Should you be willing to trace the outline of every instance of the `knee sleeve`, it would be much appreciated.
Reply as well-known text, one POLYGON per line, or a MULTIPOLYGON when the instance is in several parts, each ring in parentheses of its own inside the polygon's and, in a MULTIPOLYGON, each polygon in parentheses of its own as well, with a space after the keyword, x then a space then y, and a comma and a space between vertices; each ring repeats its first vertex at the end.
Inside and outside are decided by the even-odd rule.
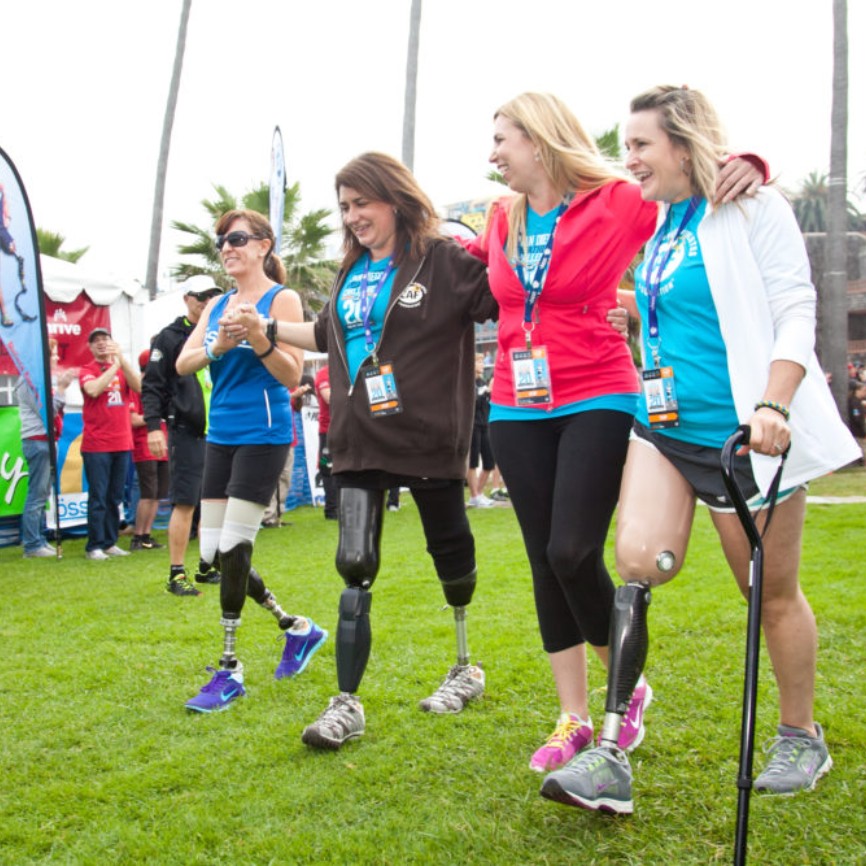
POLYGON ((201 502, 201 514, 199 522, 199 539, 200 557, 205 563, 213 564, 218 548, 221 529, 226 509, 226 502, 206 500, 201 502))
POLYGON ((269 593, 261 577, 254 567, 249 567, 246 594, 256 602, 261 605, 267 598, 269 593))
POLYGON ((623 715, 627 712, 630 698, 643 670, 648 650, 647 609, 651 599, 649 583, 630 583, 616 588, 609 644, 609 664, 606 712, 623 715))
POLYGON ((349 587, 369 588, 375 580, 379 567, 379 556, 384 496, 384 492, 352 488, 342 488, 340 497, 339 516, 340 527, 336 561, 336 569, 349 587))
POLYGON ((462 607, 467 605, 471 602, 476 584, 477 569, 473 569, 470 573, 461 578, 454 580, 445 580, 440 578, 443 590, 447 603, 453 607, 462 607))
POLYGON ((341 692, 356 693, 364 673, 370 653, 371 641, 371 631, 369 618, 372 596, 368 591, 348 586, 341 594, 339 606, 339 619, 336 646, 336 658, 339 688, 341 692))
POLYGON ((240 615, 245 599, 251 563, 252 545, 249 541, 238 543, 228 551, 220 551, 221 566, 220 599, 224 619, 240 619, 240 615))

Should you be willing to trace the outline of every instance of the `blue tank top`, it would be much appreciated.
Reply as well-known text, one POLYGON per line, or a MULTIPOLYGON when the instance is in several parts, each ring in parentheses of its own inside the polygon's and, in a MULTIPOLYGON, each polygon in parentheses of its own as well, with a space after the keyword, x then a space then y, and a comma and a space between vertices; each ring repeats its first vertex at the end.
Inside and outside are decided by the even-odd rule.
MULTIPOLYGON (((289 390, 269 372, 246 340, 237 346, 209 367, 213 384, 208 421, 207 440, 220 445, 235 445, 290 444, 293 437, 289 390)), ((207 347, 217 339, 218 322, 235 290, 219 298, 212 309, 208 320, 204 343, 207 347)), ((264 316, 269 315, 273 299, 285 287, 275 284, 256 304, 257 311, 264 316)))

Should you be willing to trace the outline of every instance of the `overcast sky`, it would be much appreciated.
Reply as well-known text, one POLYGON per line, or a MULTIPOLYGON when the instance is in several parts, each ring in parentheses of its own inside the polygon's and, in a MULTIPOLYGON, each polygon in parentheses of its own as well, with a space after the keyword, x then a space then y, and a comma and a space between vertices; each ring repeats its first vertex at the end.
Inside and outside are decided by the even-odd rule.
MULTIPOLYGON (((721 114, 733 148, 754 150, 766 157, 783 185, 794 189, 811 170, 828 171, 832 73, 832 0, 727 0, 725 4, 679 0, 423 0, 414 172, 437 205, 490 194, 492 187, 485 179, 494 109, 523 90, 547 90, 561 96, 594 135, 626 119, 629 98, 656 83, 686 83, 707 93, 721 114)), ((304 210, 334 206, 333 175, 345 162, 366 149, 401 152, 405 64, 410 0, 193 0, 168 172, 159 288, 167 288, 179 238, 167 228, 172 218, 205 226, 208 217, 199 204, 221 183, 238 196, 268 179, 272 130, 279 124, 283 133, 289 181, 300 180, 304 210)), ((3 68, 0 143, 24 179, 37 225, 64 234, 67 248, 91 246, 81 264, 144 280, 156 166, 182 0, 136 3, 114 0, 9 0, 0 14, 3 68)), ((866 168, 866 2, 849 0, 849 185, 862 184, 866 168)))

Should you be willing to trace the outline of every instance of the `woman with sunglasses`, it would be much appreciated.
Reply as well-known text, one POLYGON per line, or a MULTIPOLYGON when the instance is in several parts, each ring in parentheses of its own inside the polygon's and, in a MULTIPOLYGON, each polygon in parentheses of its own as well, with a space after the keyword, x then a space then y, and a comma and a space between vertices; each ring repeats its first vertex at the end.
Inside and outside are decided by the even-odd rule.
POLYGON ((484 671, 469 662, 464 616, 476 584, 474 541, 466 515, 463 486, 474 410, 474 323, 497 317, 496 305, 489 291, 484 264, 441 234, 434 207, 407 168, 390 156, 368 152, 349 162, 337 175, 335 184, 343 223, 343 264, 328 302, 314 323, 296 324, 276 309, 266 329, 255 310, 245 306, 235 321, 227 321, 228 334, 244 335, 254 347, 267 347, 269 336, 311 351, 328 351, 331 419, 328 437, 334 479, 339 489, 339 540, 335 566, 346 584, 340 599, 336 649, 339 692, 301 739, 312 747, 334 749, 365 732, 365 717, 357 693, 371 651, 370 591, 379 569, 380 545, 386 491, 397 486, 408 487, 417 505, 430 554, 448 604, 453 606, 457 633, 457 661, 433 695, 421 702, 421 709, 436 713, 456 713, 484 691, 484 671))
MULTIPOLYGON (((716 113, 702 93, 681 87, 657 87, 633 99, 626 131, 627 167, 633 174, 647 203, 662 203, 665 211, 636 275, 637 305, 643 322, 644 390, 628 449, 618 513, 616 547, 617 571, 627 583, 616 590, 612 619, 606 713, 599 747, 585 751, 546 778, 541 794, 568 805, 623 814, 633 812, 631 768, 621 746, 622 720, 648 651, 647 612, 651 589, 670 581, 683 566, 697 498, 707 506, 727 560, 742 594, 749 596, 750 547, 721 479, 720 456, 724 443, 742 421, 751 427, 750 446, 742 448, 736 468, 739 485, 755 510, 774 497, 773 482, 781 455, 791 445, 773 518, 764 539, 763 631, 779 693, 781 719, 765 768, 753 784, 757 790, 785 794, 810 789, 833 765, 820 727, 813 715, 817 638, 815 618, 797 580, 806 500, 805 482, 846 464, 858 451, 841 420, 814 352, 815 298, 805 246, 791 208, 780 193, 767 186, 752 199, 719 206, 712 204, 725 143, 716 113)), ((758 526, 766 529, 769 518, 762 514, 758 526)))
POLYGON ((237 288, 211 300, 178 357, 176 367, 180 375, 194 374, 208 366, 213 385, 209 414, 199 530, 201 558, 210 565, 219 552, 221 579, 220 593, 225 648, 211 679, 186 705, 189 710, 205 713, 224 709, 244 694, 243 667, 235 653, 236 633, 247 594, 272 613, 285 633, 283 656, 274 676, 279 678, 301 672, 328 635, 309 619, 286 615, 251 564, 254 541, 275 488, 293 437, 289 389, 296 387, 302 374, 303 352, 284 343, 247 341, 241 334, 231 334, 220 321, 231 321, 238 308, 252 309, 262 316, 278 316, 292 322, 302 322, 301 302, 296 292, 284 288, 286 270, 275 248, 275 236, 265 216, 250 210, 231 210, 216 223, 217 246, 226 274, 234 280, 237 288))

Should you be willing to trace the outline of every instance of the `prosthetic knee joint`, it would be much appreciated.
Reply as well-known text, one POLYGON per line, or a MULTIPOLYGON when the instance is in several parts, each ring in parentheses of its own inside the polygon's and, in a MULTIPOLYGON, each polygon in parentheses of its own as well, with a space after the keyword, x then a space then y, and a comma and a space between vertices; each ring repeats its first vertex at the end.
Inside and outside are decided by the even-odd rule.
POLYGON ((453 580, 440 579, 447 603, 453 608, 457 643, 457 662, 460 666, 469 664, 470 658, 466 629, 466 607, 471 601, 476 584, 477 570, 473 569, 470 573, 460 578, 453 580))

